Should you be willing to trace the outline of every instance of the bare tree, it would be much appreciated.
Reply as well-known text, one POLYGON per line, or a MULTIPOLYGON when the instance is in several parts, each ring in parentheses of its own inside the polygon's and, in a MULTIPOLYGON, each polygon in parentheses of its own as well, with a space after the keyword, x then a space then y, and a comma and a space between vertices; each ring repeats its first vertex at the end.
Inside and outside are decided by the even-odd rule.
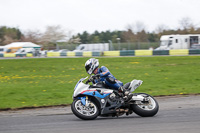
POLYGON ((184 30, 188 30, 192 27, 194 27, 194 25, 192 21, 189 17, 185 17, 183 18, 179 21, 180 27, 180 28, 184 30))
POLYGON ((163 32, 164 32, 164 31, 169 29, 168 26, 164 25, 165 24, 161 24, 157 26, 155 30, 156 33, 159 34, 163 32))
POLYGON ((38 30, 29 30, 24 33, 24 38, 23 36, 22 41, 31 42, 36 43, 40 43, 41 41, 42 33, 38 30))
POLYGON ((123 33, 123 38, 126 40, 133 42, 145 40, 143 39, 146 38, 146 31, 145 33, 146 28, 145 24, 143 22, 139 21, 136 22, 132 24, 128 24, 126 27, 127 31, 123 33))
POLYGON ((72 35, 72 31, 64 29, 64 28, 58 25, 56 26, 48 26, 47 25, 46 30, 43 35, 41 39, 42 39, 42 40, 45 44, 52 43, 55 45, 56 45, 56 49, 59 49, 57 41, 58 42, 66 42, 70 40, 68 39, 70 39, 72 35))
POLYGON ((5 35, 4 38, 3 43, 6 44, 7 44, 18 41, 18 40, 13 38, 10 36, 5 35))
POLYGON ((139 21, 137 21, 135 25, 136 33, 141 32, 146 30, 146 27, 144 23, 139 21))
POLYGON ((66 41, 66 43, 71 36, 72 35, 72 31, 69 31, 65 29, 58 25, 56 26, 48 26, 46 27, 46 31, 44 33, 42 37, 42 40, 46 42, 52 42, 54 43, 61 40, 64 41, 66 41))
POLYGON ((137 33, 137 41, 139 42, 143 42, 148 41, 148 37, 146 32, 147 31, 143 30, 137 33))
POLYGON ((135 34, 131 31, 133 30, 129 29, 128 30, 123 32, 122 35, 122 39, 127 41, 134 42, 136 39, 135 34))
POLYGON ((128 26, 126 28, 131 30, 132 31, 136 34, 139 32, 140 32, 144 30, 145 32, 146 28, 146 27, 144 23, 140 21, 138 21, 132 24, 128 24, 128 26))

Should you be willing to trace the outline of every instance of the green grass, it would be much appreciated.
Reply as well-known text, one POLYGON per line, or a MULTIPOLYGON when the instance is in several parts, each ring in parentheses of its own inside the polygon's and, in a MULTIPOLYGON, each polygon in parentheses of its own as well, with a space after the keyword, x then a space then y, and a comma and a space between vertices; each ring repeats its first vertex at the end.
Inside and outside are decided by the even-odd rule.
MULTIPOLYGON (((84 68, 85 61, 89 58, 46 58, 44 59, 16 59, 0 60, 0 109, 25 107, 36 106, 42 106, 66 104, 71 104, 73 91, 75 85, 80 78, 88 76, 84 68)), ((140 79, 144 81, 141 87, 139 87, 135 92, 144 92, 155 96, 158 95, 192 94, 200 93, 200 56, 164 56, 160 57, 156 56, 157 57, 129 57, 107 58, 99 58, 100 64, 109 68, 109 69, 115 77, 125 83, 135 79, 140 79)))

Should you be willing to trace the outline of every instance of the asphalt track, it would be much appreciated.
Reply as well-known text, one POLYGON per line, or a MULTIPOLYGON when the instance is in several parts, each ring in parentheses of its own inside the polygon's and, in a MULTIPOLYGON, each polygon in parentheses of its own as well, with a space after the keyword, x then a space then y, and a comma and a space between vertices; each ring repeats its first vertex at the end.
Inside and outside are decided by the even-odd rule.
POLYGON ((182 97, 172 97, 156 98, 160 105, 160 110, 156 116, 144 118, 145 117, 140 117, 135 114, 128 116, 124 116, 111 118, 107 118, 99 117, 95 120, 89 121, 84 121, 79 119, 70 113, 69 107, 64 107, 59 109, 53 108, 55 109, 40 109, 36 111, 32 110, 21 111, 5 112, 0 112, 0 133, 103 133, 130 133, 128 132, 142 133, 200 133, 200 96, 186 96, 182 97), (65 110, 68 113, 64 113, 65 110), (57 110, 57 113, 54 112, 57 110))

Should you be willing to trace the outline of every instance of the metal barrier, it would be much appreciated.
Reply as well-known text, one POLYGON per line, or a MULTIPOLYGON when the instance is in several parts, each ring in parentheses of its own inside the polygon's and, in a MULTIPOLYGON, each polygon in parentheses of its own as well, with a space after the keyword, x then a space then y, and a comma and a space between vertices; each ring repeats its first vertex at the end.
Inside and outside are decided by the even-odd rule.
MULTIPOLYGON (((195 55, 200 54, 200 49, 179 49, 177 50, 129 50, 113 51, 95 52, 90 51, 82 52, 61 52, 63 53, 57 52, 47 52, 47 57, 59 57, 63 56, 70 57, 82 57, 105 56, 149 56, 170 55, 195 55)), ((7 54, 9 53, 3 54, 1 52, 0 57, 33 57, 33 54, 12 54, 7 54)))
MULTIPOLYGON (((85 57, 100 56, 152 56, 157 55, 155 56, 164 55, 191 55, 200 54, 200 49, 188 50, 190 49, 180 49, 176 50, 129 50, 113 51, 96 52, 86 51, 88 52, 72 52, 60 53, 60 56, 65 56, 65 55, 70 57, 77 56, 85 57)), ((46 54, 48 55, 46 56, 51 57, 55 54, 46 54), (51 55, 52 56, 48 56, 49 55, 51 55)), ((53 53, 55 52, 50 52, 53 53)), ((58 54, 57 56, 59 56, 58 54)))
POLYGON ((29 54, 18 54, 10 53, 6 53, 4 54, 0 54, 0 57, 33 57, 33 54, 27 53, 29 54))
POLYGON ((169 55, 189 55, 189 50, 187 49, 180 49, 176 50, 169 50, 169 55))

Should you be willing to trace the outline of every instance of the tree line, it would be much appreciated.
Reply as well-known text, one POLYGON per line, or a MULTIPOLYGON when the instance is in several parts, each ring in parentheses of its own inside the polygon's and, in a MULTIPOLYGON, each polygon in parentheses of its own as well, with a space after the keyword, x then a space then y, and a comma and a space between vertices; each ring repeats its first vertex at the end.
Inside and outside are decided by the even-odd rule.
POLYGON ((110 42, 114 43, 141 42, 158 42, 160 38, 162 35, 177 34, 200 34, 200 27, 192 23, 191 19, 189 18, 183 18, 183 19, 179 21, 180 26, 176 29, 171 29, 166 26, 167 25, 158 25, 158 26, 154 31, 150 32, 147 31, 146 28, 145 24, 141 22, 137 22, 132 24, 127 25, 126 29, 122 31, 117 30, 115 31, 109 31, 111 30, 103 31, 97 31, 97 30, 92 33, 88 33, 87 31, 82 32, 75 35, 72 35, 72 31, 64 29, 64 28, 58 25, 59 26, 47 26, 45 32, 41 32, 38 30, 31 30, 24 32, 23 32, 18 28, 9 27, 5 26, 0 26, 0 45, 5 45, 14 42, 32 42, 37 44, 41 44, 44 46, 54 46, 58 43, 60 42, 64 42, 70 44, 77 44, 84 43, 82 44, 91 43, 106 43, 110 42))
POLYGON ((142 22, 136 22, 132 24, 127 25, 126 30, 120 31, 110 31, 108 30, 104 32, 100 32, 96 31, 91 34, 90 34, 86 31, 82 32, 84 33, 79 33, 75 36, 72 37, 72 41, 73 39, 77 40, 77 38, 79 39, 81 43, 95 43, 99 42, 104 43, 109 41, 110 40, 114 43, 118 43, 119 41, 123 43, 130 42, 158 42, 160 38, 162 35, 179 34, 200 34, 200 28, 198 25, 194 24, 193 23, 191 19, 187 17, 183 18, 179 21, 179 27, 175 29, 172 29, 168 28, 168 26, 162 24, 157 26, 157 28, 152 32, 148 32, 144 23, 142 22))
POLYGON ((8 44, 12 42, 21 41, 21 39, 23 35, 21 31, 19 30, 21 29, 16 28, 12 28, 4 26, 1 26, 0 29, 0 45, 4 45, 8 44))

